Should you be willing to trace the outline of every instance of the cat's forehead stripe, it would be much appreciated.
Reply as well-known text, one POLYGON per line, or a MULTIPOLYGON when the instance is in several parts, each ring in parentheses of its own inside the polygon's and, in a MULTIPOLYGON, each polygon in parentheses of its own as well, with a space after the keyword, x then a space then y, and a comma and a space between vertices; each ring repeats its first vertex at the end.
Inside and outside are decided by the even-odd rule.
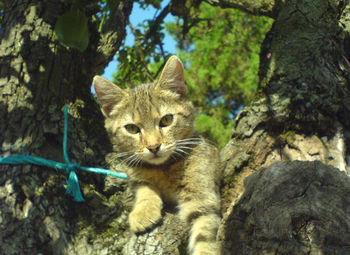
POLYGON ((155 98, 154 93, 150 93, 148 84, 145 85, 135 90, 134 89, 133 99, 132 106, 131 104, 132 110, 132 118, 135 123, 140 122, 151 121, 160 116, 160 103, 161 103, 165 101, 161 100, 161 101, 157 98, 155 98))

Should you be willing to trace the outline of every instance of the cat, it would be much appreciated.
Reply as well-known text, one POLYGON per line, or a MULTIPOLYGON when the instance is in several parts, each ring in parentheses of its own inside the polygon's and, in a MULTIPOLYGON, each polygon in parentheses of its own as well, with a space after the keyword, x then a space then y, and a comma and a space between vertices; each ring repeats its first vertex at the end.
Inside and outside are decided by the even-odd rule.
POLYGON ((135 202, 132 210, 129 215, 129 223, 131 231, 138 233, 147 231, 161 221, 161 211, 163 207, 163 201, 177 204, 180 218, 191 226, 188 249, 190 254, 197 255, 210 255, 217 254, 216 234, 220 219, 219 212, 220 208, 219 183, 219 157, 218 150, 210 143, 196 135, 194 128, 194 107, 191 101, 186 97, 187 91, 187 86, 185 82, 183 65, 177 56, 171 56, 162 70, 159 80, 152 83, 142 84, 132 89, 121 89, 109 81, 99 76, 94 77, 93 83, 102 112, 105 117, 105 127, 110 136, 112 144, 118 149, 119 155, 129 167, 128 174, 131 187, 135 194, 135 202))

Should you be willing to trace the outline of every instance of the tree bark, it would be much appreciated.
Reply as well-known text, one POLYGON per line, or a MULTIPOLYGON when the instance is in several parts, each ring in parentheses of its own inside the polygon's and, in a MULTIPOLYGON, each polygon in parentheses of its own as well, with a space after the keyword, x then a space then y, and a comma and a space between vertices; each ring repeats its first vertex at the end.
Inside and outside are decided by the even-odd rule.
POLYGON ((246 177, 262 167, 268 167, 272 162, 279 161, 304 160, 319 160, 326 164, 332 165, 343 171, 347 171, 346 152, 348 148, 349 132, 349 126, 350 98, 348 81, 349 77, 348 50, 347 45, 349 34, 349 6, 347 1, 343 6, 337 1, 290 0, 284 4, 270 31, 263 42, 260 58, 260 79, 259 90, 255 100, 251 106, 245 108, 236 119, 231 140, 222 151, 222 156, 224 172, 223 183, 223 196, 224 210, 241 196, 244 189, 243 182, 246 177))
POLYGON ((350 180, 346 174, 333 167, 324 165, 320 161, 308 162, 295 161, 293 162, 276 162, 266 169, 262 169, 248 177, 245 182, 245 191, 241 198, 224 218, 218 233, 218 238, 222 248, 221 254, 253 254, 342 254, 350 254, 350 234, 349 230, 350 224, 350 199, 348 195, 350 188, 350 180))
MULTIPOLYGON (((104 157, 110 147, 103 125, 102 115, 90 91, 92 77, 98 72, 102 71, 119 47, 125 35, 125 28, 132 6, 132 1, 120 1, 115 12, 115 17, 118 21, 103 34, 98 33, 94 25, 89 23, 90 42, 87 50, 83 52, 62 46, 57 40, 53 31, 57 18, 70 8, 69 1, 52 0, 44 1, 14 0, 6 2, 6 7, 2 20, 0 35, 1 40, 0 45, 0 116, 2 120, 0 127, 0 143, 3 152, 2 156, 7 156, 11 153, 20 153, 23 145, 23 151, 27 154, 63 162, 62 144, 63 130, 63 118, 62 109, 64 105, 69 105, 68 153, 71 161, 88 166, 105 166, 104 157)), ((100 233, 122 216, 121 198, 111 193, 103 194, 103 177, 81 172, 77 173, 87 203, 77 203, 65 194, 65 173, 44 167, 0 165, 0 254, 84 254, 88 250, 93 254, 100 254, 101 243, 110 239, 99 236, 91 242, 92 234, 100 233)), ((115 191, 120 193, 124 185, 119 185, 115 191)), ((111 248, 107 245, 103 249, 122 249, 117 246, 111 248)), ((122 223, 118 228, 119 232, 125 227, 122 223)))
MULTIPOLYGON (((285 180, 289 178, 298 184, 295 189, 306 187, 308 183, 318 183, 319 170, 325 168, 320 165, 304 170, 312 174, 303 175, 295 166, 285 165, 257 172, 262 167, 267 168, 275 161, 291 161, 295 160, 310 161, 318 160, 334 167, 347 174, 338 174, 337 180, 331 177, 327 185, 336 187, 342 178, 344 183, 338 187, 348 189, 348 182, 349 120, 350 104, 349 81, 349 15, 349 1, 333 1, 289 0, 284 4, 262 45, 260 57, 260 79, 259 90, 252 105, 244 109, 235 120, 232 138, 221 152, 224 172, 222 189, 223 219, 218 236, 223 254, 264 254, 348 254, 346 238, 350 237, 346 229, 336 227, 338 221, 346 225, 348 221, 347 207, 336 205, 337 199, 332 196, 332 203, 320 197, 324 190, 324 185, 313 185, 308 197, 300 198, 305 204, 316 203, 321 207, 304 207, 303 212, 294 201, 285 202, 292 187, 285 180), (280 212, 281 216, 264 219, 269 225, 264 225, 260 216, 255 214, 256 210, 272 214, 280 212), (273 198, 275 202, 258 205, 257 201, 271 201, 273 198), (269 192, 269 188, 275 188, 274 192, 269 192), (256 172, 255 177, 247 177, 256 172), (249 195, 253 199, 247 203, 249 195), (298 179, 294 173, 299 173, 298 179), (247 185, 243 186, 246 179, 247 185), (331 231, 336 228, 336 232, 331 231)), ((337 194, 343 197, 342 191, 338 190, 337 194)), ((321 171, 335 171, 329 169, 321 171)))

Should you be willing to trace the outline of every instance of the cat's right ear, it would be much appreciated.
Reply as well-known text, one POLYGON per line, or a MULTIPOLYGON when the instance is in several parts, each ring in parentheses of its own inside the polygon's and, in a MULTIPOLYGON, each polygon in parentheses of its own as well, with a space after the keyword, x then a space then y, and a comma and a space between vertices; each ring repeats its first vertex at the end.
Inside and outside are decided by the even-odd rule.
POLYGON ((180 95, 181 96, 183 96, 187 94, 187 86, 185 82, 184 73, 184 69, 183 65, 181 61, 177 56, 174 55, 169 58, 164 67, 161 74, 157 84, 156 87, 163 89, 167 89, 180 95))
POLYGON ((126 92, 121 89, 117 86, 108 80, 100 76, 95 76, 93 79, 93 84, 96 94, 96 95, 101 106, 102 113, 103 113, 105 117, 109 117, 114 105, 116 104, 125 96, 126 92))

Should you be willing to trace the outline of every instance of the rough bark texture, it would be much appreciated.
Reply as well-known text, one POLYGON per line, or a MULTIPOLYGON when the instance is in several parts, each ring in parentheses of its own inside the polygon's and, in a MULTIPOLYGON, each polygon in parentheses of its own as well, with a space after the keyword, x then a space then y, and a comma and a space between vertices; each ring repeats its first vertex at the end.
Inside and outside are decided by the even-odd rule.
POLYGON ((232 196, 234 201, 239 197, 243 190, 243 182, 245 178, 262 167, 268 167, 273 161, 308 160, 319 160, 347 172, 346 161, 347 142, 349 138, 349 118, 344 118, 349 115, 350 98, 348 82, 349 72, 349 66, 347 62, 348 50, 344 45, 348 43, 349 13, 348 1, 342 5, 336 1, 289 0, 284 4, 262 46, 260 72, 260 88, 255 100, 250 107, 246 107, 236 119, 231 140, 222 151, 224 173, 223 184, 223 190, 224 211, 231 202, 232 196))
POLYGON ((349 3, 342 1, 297 1, 291 0, 285 2, 262 46, 260 70, 260 89, 253 104, 242 111, 236 120, 231 140, 221 152, 224 172, 222 193, 224 216, 219 235, 224 254, 348 254, 348 209, 343 202, 349 186, 347 176, 329 167, 325 167, 318 163, 303 164, 299 163, 288 164, 282 163, 256 173, 247 180, 247 189, 244 193, 244 179, 262 167, 268 167, 275 161, 307 160, 311 161, 318 160, 348 173, 347 161, 349 134, 349 108, 350 98, 348 81, 350 65, 348 63, 349 50, 347 45, 349 36, 349 3), (325 199, 321 196, 328 192, 335 195, 325 199))
POLYGON ((150 231, 146 233, 139 235, 133 234, 128 241, 123 250, 123 255, 136 255, 141 254, 145 255, 162 254, 170 254, 175 255, 186 254, 187 244, 187 236, 186 234, 189 230, 179 218, 172 213, 165 213, 162 221, 159 227, 157 227, 150 231))
POLYGON ((319 161, 309 162, 293 161, 295 162, 279 162, 272 164, 268 169, 264 168, 248 177, 245 182, 245 191, 241 198, 229 208, 229 212, 224 218, 218 234, 219 241, 222 245, 221 254, 325 254, 350 254, 350 199, 349 195, 350 189, 350 178, 344 173, 335 168, 325 165, 319 161))
MULTIPOLYGON (((20 142, 25 153, 63 162, 62 143, 63 120, 62 109, 65 104, 70 105, 69 116, 68 151, 71 161, 90 166, 103 165, 104 154, 110 149, 104 130, 102 117, 96 104, 90 93, 91 80, 94 74, 106 65, 120 45, 125 35, 125 26, 132 7, 132 1, 120 1, 116 14, 119 23, 104 34, 97 33, 95 26, 90 23, 90 45, 84 53, 60 45, 53 32, 57 18, 70 8, 69 4, 59 0, 41 1, 15 0, 6 2, 6 7, 2 20, 0 35, 0 119, 0 146, 5 154, 20 152, 20 142), (18 145, 11 148, 14 143, 18 145)), ((65 195, 65 173, 42 167, 27 166, 9 166, 1 165, 0 186, 0 254, 103 254, 103 250, 122 250, 122 244, 116 245, 114 238, 102 236, 104 232, 114 227, 116 231, 109 236, 122 236, 125 224, 115 226, 120 221, 124 224, 121 197, 117 195, 124 188, 116 186, 115 193, 103 193, 103 177, 92 174, 78 173, 86 203, 74 203, 72 198, 65 195)))

